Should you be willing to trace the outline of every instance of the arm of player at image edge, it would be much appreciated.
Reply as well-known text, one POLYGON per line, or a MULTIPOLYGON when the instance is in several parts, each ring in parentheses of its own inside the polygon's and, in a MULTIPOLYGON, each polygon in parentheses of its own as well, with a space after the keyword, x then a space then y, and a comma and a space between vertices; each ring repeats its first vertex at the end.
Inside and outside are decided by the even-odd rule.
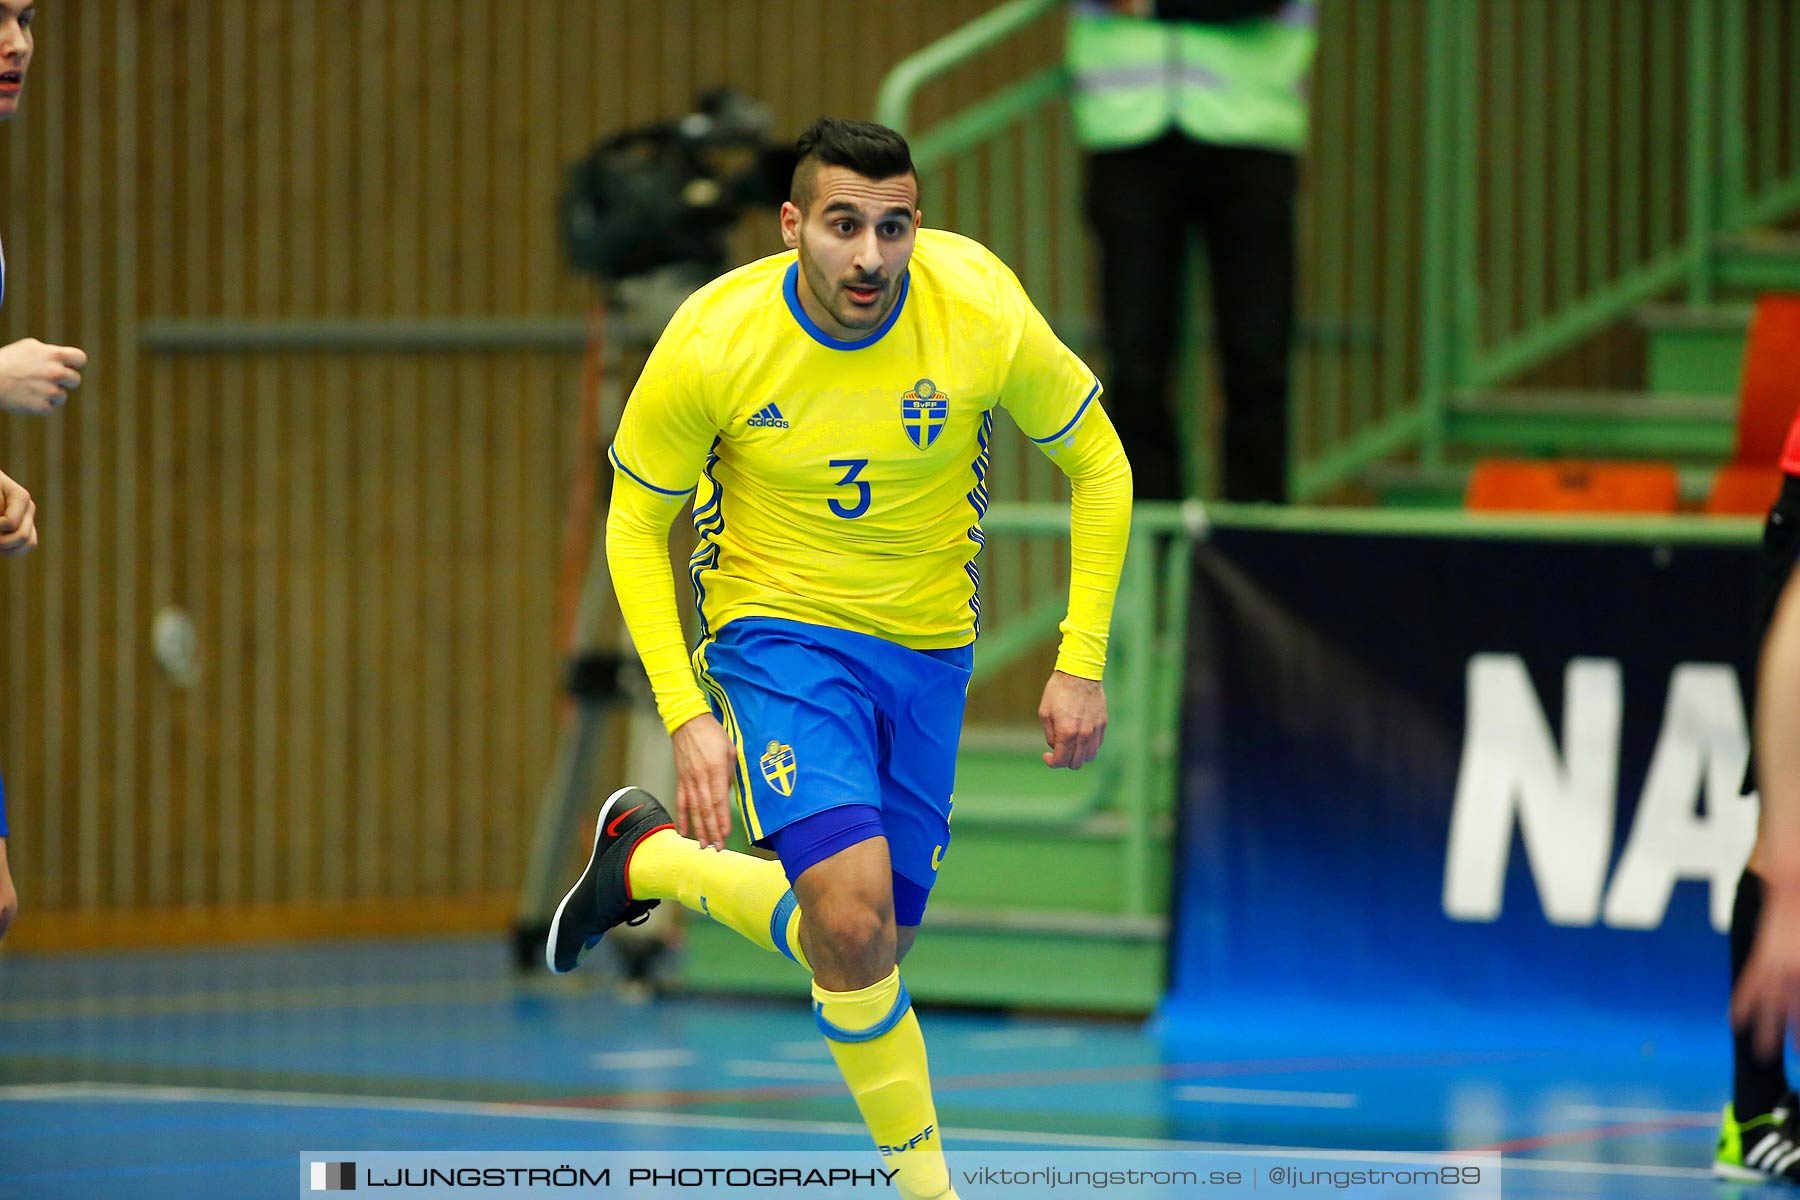
POLYGON ((81 384, 81 372, 87 363, 87 355, 77 347, 47 344, 34 338, 28 338, 0 347, 0 411, 37 415, 46 415, 62 405, 81 384))
POLYGON ((12 879, 7 859, 7 837, 0 834, 0 940, 3 940, 18 912, 18 898, 16 888, 12 879))
POLYGON ((8 830, 5 811, 4 783, 0 780, 0 940, 4 938, 18 912, 18 899, 15 885, 11 877, 7 853, 8 830))
POLYGON ((1054 670, 1044 690, 1038 713, 1049 749, 1043 756, 1051 768, 1077 769, 1094 760, 1102 746, 1107 724, 1107 706, 1102 682, 1111 619, 1130 532, 1132 508, 1132 475, 1126 455, 1108 416, 1096 397, 1071 434, 1040 447, 1069 478, 1071 486, 1071 569, 1068 613, 1061 625, 1062 640, 1054 670))
MULTIPOLYGON (((34 520, 35 508, 28 491, 0 471, 0 555, 9 556, 29 552, 38 543, 34 520)), ((0 779, 0 939, 4 937, 17 912, 18 901, 7 858, 7 829, 4 798, 4 782, 0 779)))
POLYGON ((1785 1028, 1800 1021, 1800 569, 1789 577, 1762 649, 1754 711, 1755 753, 1762 810, 1759 839, 1765 858, 1766 899, 1757 937, 1732 1001, 1733 1025, 1750 1028, 1764 1054, 1777 1052, 1785 1028))

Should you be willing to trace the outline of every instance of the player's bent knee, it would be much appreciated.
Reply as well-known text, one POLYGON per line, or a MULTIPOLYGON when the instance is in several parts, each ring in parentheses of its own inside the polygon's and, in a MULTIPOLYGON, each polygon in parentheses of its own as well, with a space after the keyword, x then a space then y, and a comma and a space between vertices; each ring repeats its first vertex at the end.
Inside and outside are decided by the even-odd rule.
POLYGON ((847 900, 843 902, 824 905, 822 913, 804 909, 809 936, 821 940, 841 957, 860 959, 881 948, 886 941, 891 924, 891 915, 874 905, 847 900))

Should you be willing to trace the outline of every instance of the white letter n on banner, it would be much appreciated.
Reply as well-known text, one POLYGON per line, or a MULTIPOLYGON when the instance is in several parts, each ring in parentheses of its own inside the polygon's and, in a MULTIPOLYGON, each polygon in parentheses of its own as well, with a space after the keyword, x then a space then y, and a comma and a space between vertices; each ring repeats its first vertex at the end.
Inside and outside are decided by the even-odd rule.
POLYGON ((1445 914, 1460 920, 1491 921, 1499 917, 1515 820, 1518 825, 1546 916, 1555 925, 1593 925, 1598 918, 1612 844, 1622 703, 1621 671, 1615 659, 1574 659, 1566 668, 1561 755, 1522 659, 1515 655, 1481 654, 1470 660, 1467 675, 1467 714, 1463 754, 1450 828, 1444 888, 1445 914))

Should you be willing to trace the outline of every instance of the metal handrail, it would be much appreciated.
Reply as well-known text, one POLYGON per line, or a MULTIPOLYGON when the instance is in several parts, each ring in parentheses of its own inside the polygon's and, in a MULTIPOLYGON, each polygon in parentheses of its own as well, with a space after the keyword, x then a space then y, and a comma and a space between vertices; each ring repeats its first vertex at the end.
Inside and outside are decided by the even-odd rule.
POLYGON ((138 344, 147 353, 164 354, 351 353, 409 353, 519 351, 580 352, 592 332, 586 318, 556 316, 488 317, 458 318, 336 318, 160 319, 143 322, 138 329, 138 344))
MULTIPOLYGON (((1212 529, 1258 529, 1308 533, 1357 533, 1378 536, 1500 538, 1698 545, 1732 545, 1754 541, 1760 534, 1761 518, 1691 514, 1666 516, 1471 513, 1458 510, 1352 508, 1194 502, 1144 502, 1134 507, 1133 544, 1153 533, 1201 540, 1212 529)), ((996 503, 982 519, 986 533, 1049 534, 1068 531, 1070 513, 1066 502, 1003 503, 996 503)))
POLYGON ((903 133, 909 133, 911 103, 917 91, 925 83, 1031 25, 1059 7, 1060 0, 1010 0, 930 44, 899 62, 885 77, 876 95, 876 120, 903 133))
MULTIPOLYGON (((1386 21, 1398 52, 1428 65, 1413 104, 1391 110, 1419 116, 1413 141, 1388 150, 1386 162, 1419 162, 1424 204, 1415 210, 1424 257, 1400 273, 1382 270, 1379 308, 1325 307, 1312 318, 1348 320, 1365 313, 1383 313, 1373 341, 1353 353, 1389 356, 1359 377, 1328 380, 1338 393, 1379 386, 1380 405, 1358 396, 1351 419, 1329 423, 1294 468, 1297 494, 1315 496, 1377 462, 1414 448, 1428 464, 1442 456, 1453 398, 1474 388, 1491 388, 1579 343, 1655 297, 1684 286, 1692 302, 1711 299, 1716 238, 1800 207, 1800 172, 1787 179, 1788 161, 1753 187, 1744 165, 1743 97, 1735 95, 1745 0, 1689 0, 1686 11, 1622 17, 1656 22, 1665 84, 1687 72, 1688 114, 1667 120, 1690 154, 1685 163, 1671 151, 1660 176, 1661 208, 1621 216, 1650 236, 1606 233, 1606 246, 1632 247, 1613 258, 1588 254, 1595 222, 1607 219, 1586 182, 1572 195, 1589 201, 1579 220, 1553 221, 1581 164, 1573 135, 1537 145, 1564 121, 1612 121, 1611 108, 1548 109, 1542 96, 1521 96, 1520 117, 1482 90, 1497 81, 1514 89, 1553 42, 1558 69, 1577 67, 1606 27, 1573 8, 1555 10, 1553 29, 1519 24, 1500 30, 1499 68, 1489 63, 1474 5, 1357 6, 1341 0, 1330 19, 1358 23, 1360 43, 1373 45, 1368 26, 1386 21), (1525 148, 1517 212, 1510 193, 1495 200, 1482 191, 1487 162, 1472 151, 1494 132, 1525 148), (1516 290, 1501 270, 1483 280, 1496 228, 1523 238, 1509 250, 1526 266, 1516 290), (1685 188, 1694 205, 1685 224, 1668 195, 1685 188), (1555 263, 1555 287, 1530 276, 1539 262, 1555 263), (1411 287, 1423 301, 1415 311, 1404 303, 1411 287)), ((1412 537, 1526 538, 1644 544, 1743 544, 1757 537, 1755 520, 1702 517, 1539 517, 1189 504, 1138 506, 1118 601, 1109 691, 1115 698, 1116 776, 1107 781, 1127 826, 1133 910, 1146 911, 1154 816, 1173 794, 1190 550, 1209 528, 1252 528, 1412 537)), ((1061 67, 1038 68, 926 128, 913 128, 915 98, 929 83, 1058 9, 1058 0, 1012 0, 901 62, 881 85, 876 116, 909 135, 922 170, 975 169, 978 189, 1029 188, 1039 175, 1010 173, 1058 127, 1069 79, 1061 67)), ((1052 596, 996 618, 982 670, 999 670, 1054 633, 1052 596)), ((990 534, 1057 535, 1069 528, 1066 503, 996 503, 982 522, 990 534)), ((1087 273, 1075 240, 1062 238, 1055 277, 1064 294, 1087 273)), ((1340 281, 1366 250, 1339 231, 1340 281)), ((1353 161, 1343 145, 1317 146, 1321 168, 1353 161)), ((983 199, 972 211, 997 237, 1008 236, 983 199)), ((1330 386, 1299 416, 1324 421, 1330 386)), ((1047 200, 1026 232, 1044 236, 1047 200)), ((1620 111, 1662 120, 1631 98, 1620 111)), ((1387 167, 1388 196, 1407 185, 1387 167)))
MULTIPOLYGON (((1750 166, 1751 147, 1770 144, 1745 100, 1751 60, 1765 73, 1789 60, 1751 26, 1751 0, 1692 0, 1612 15, 1587 6, 1556 6, 1537 15, 1483 17, 1476 6, 1445 3, 1414 7, 1338 0, 1324 16, 1330 31, 1355 25, 1358 45, 1376 44, 1371 28, 1386 21, 1387 40, 1425 66, 1416 105, 1389 108, 1402 123, 1417 112, 1416 156, 1388 151, 1387 161, 1415 162, 1422 202, 1415 211, 1423 256, 1413 274, 1420 302, 1403 326, 1382 328, 1388 344, 1335 355, 1329 363, 1354 363, 1356 354, 1385 354, 1378 381, 1367 373, 1345 382, 1343 366, 1328 366, 1297 412, 1301 426, 1321 432, 1295 460, 1295 491, 1310 496, 1341 484, 1375 462, 1416 447, 1428 464, 1441 458, 1454 395, 1504 383, 1582 343, 1660 295, 1680 288, 1692 304, 1709 304, 1716 294, 1718 238, 1800 210, 1800 165, 1791 156, 1750 166), (1630 195, 1608 208, 1599 158, 1613 147, 1639 165, 1630 195), (1591 67, 1594 100, 1529 88, 1536 62, 1570 76, 1591 67), (1647 61, 1633 67, 1601 50, 1615 34, 1648 47, 1647 61), (1490 188, 1483 178, 1496 162, 1516 162, 1520 183, 1490 188), (1348 393, 1351 418, 1343 419, 1333 405, 1348 393)), ((1015 128, 1049 106, 1068 85, 1059 67, 1025 76, 914 136, 915 148, 931 165, 1005 146, 1015 128)), ((891 125, 911 126, 914 98, 933 80, 1055 10, 1054 0, 1013 0, 907 59, 884 81, 877 113, 891 125)), ((1340 126, 1314 147, 1320 179, 1355 153, 1340 126)), ((1404 304, 1407 286, 1385 270, 1383 312, 1404 304)), ((1321 264, 1323 295, 1343 286, 1344 268, 1321 264)), ((1383 211, 1381 228, 1403 228, 1405 213, 1383 211)), ((1321 252, 1342 255, 1352 243, 1342 240, 1321 252)), ((1408 177, 1388 175, 1388 196, 1408 177)), ((1325 57, 1344 44, 1327 38, 1325 57)), ((1407 136, 1398 124, 1382 136, 1407 136)), ((1317 86, 1331 87, 1322 65, 1317 86)), ((1353 70, 1359 89, 1369 73, 1353 70)), ((1376 169, 1364 162, 1356 180, 1376 169)))

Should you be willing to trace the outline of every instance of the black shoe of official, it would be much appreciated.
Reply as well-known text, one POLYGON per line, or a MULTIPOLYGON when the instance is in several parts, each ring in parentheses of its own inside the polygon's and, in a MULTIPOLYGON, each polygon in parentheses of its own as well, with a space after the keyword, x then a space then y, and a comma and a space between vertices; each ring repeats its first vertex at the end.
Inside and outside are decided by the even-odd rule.
POLYGON ((586 951, 598 943, 606 931, 622 923, 639 924, 661 901, 633 901, 628 896, 627 868, 632 851, 646 836, 674 825, 666 811, 653 795, 637 787, 625 787, 612 794, 599 811, 594 848, 584 871, 556 909, 546 944, 546 960, 551 973, 562 974, 572 971, 586 951))
POLYGON ((1793 1184, 1800 1182, 1800 1104, 1791 1090, 1777 1104, 1771 1112, 1739 1122, 1731 1104, 1725 1106, 1713 1171, 1720 1178, 1743 1182, 1778 1180, 1793 1184))

